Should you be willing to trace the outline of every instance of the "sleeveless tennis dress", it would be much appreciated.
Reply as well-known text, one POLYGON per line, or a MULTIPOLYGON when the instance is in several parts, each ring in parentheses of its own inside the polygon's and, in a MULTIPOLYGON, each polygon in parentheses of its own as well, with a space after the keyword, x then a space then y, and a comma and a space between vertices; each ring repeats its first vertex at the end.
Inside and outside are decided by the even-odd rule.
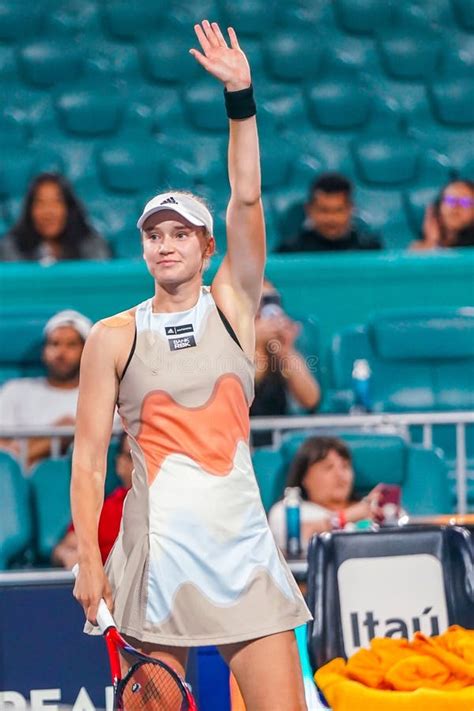
POLYGON ((251 461, 249 446, 249 406, 253 397, 254 367, 236 341, 231 328, 217 308, 209 289, 203 286, 197 304, 187 312, 153 313, 151 298, 136 308, 136 344, 120 384, 118 408, 131 443, 134 466, 133 484, 124 504, 121 530, 105 567, 116 599, 114 615, 120 631, 141 641, 174 646, 191 646, 232 643, 295 628, 311 617, 299 590, 269 531, 251 461))

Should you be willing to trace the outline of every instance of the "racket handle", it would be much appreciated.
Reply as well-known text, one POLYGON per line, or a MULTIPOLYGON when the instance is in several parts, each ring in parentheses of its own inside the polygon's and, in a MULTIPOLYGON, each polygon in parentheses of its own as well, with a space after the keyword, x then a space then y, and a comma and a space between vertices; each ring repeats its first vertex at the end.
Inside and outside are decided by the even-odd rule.
MULTIPOLYGON (((104 600, 102 598, 99 603, 97 614, 97 623, 102 633, 106 633, 104 632, 111 627, 116 628, 116 624, 111 613, 108 608, 104 600)), ((76 579, 79 571, 79 565, 76 563, 71 571, 76 579)))

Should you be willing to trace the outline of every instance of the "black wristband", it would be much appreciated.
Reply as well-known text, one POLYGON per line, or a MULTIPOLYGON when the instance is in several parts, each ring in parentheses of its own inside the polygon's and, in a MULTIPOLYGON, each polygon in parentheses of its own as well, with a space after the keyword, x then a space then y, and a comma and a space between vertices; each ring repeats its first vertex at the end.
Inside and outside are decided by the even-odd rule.
POLYGON ((253 87, 251 83, 248 88, 236 91, 228 91, 224 88, 224 94, 226 110, 228 118, 234 120, 245 119, 250 117, 256 115, 256 106, 253 93, 253 87))

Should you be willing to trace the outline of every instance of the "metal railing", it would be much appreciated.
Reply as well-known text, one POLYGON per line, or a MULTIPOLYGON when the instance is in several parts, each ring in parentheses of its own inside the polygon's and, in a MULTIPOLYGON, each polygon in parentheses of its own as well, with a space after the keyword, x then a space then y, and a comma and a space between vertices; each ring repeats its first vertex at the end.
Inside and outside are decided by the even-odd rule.
MULTIPOLYGON (((474 423, 474 412, 458 411, 438 413, 406 413, 354 414, 348 415, 330 414, 303 416, 273 417, 251 418, 251 431, 268 431, 272 433, 272 447, 279 448, 284 432, 300 430, 311 430, 318 433, 330 430, 340 432, 355 430, 367 432, 380 432, 398 434, 407 441, 411 441, 410 427, 416 425, 421 426, 423 447, 431 447, 433 443, 433 425, 451 425, 455 427, 456 454, 456 478, 457 512, 464 515, 467 511, 467 465, 466 426, 474 423)), ((57 427, 0 428, 0 439, 15 439, 19 441, 19 460, 27 474, 27 439, 33 437, 51 437, 51 457, 60 457, 61 445, 61 437, 74 437, 74 426, 57 427)), ((120 435, 121 429, 114 429, 113 434, 120 435)))

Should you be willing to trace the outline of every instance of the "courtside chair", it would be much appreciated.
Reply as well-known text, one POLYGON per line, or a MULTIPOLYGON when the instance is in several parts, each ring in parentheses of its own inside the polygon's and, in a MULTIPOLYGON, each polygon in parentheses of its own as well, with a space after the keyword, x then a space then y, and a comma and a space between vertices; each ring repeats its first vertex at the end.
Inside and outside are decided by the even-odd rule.
POLYGON ((81 74, 84 57, 84 50, 82 46, 68 40, 59 40, 53 41, 38 41, 27 44, 20 48, 18 55, 19 66, 22 78, 25 82, 35 86, 48 88, 60 83, 69 82, 74 83, 81 74))
POLYGON ((32 530, 31 523, 31 514, 29 504, 29 495, 28 482, 23 476, 19 465, 16 459, 5 451, 0 451, 0 570, 4 570, 26 551, 31 541, 32 530))
POLYGON ((394 13, 393 8, 391 3, 381 2, 378 0, 334 0, 334 10, 338 24, 342 30, 348 33, 358 35, 372 35, 381 29, 386 27, 390 27, 393 21, 394 13))
POLYGON ((346 658, 362 647, 369 647, 369 636, 383 637, 397 626, 396 636, 412 636, 417 629, 429 635, 443 633, 451 623, 474 628, 473 563, 469 531, 457 527, 409 526, 383 529, 378 532, 326 533, 313 537, 308 553, 308 603, 314 619, 308 626, 308 646, 313 669, 319 668, 336 657, 346 658))
POLYGON ((474 4, 473 0, 451 0, 456 19, 460 26, 464 31, 472 33, 474 30, 474 4))
POLYGON ((451 78, 444 80, 436 81, 431 84, 429 93, 432 104, 433 112, 437 120, 445 124, 462 127, 474 127, 474 79, 463 77, 456 79, 451 78))
POLYGON ((98 91, 98 87, 91 86, 90 89, 77 89, 65 91, 58 96, 55 103, 60 125, 65 132, 77 136, 105 136, 115 133, 121 125, 125 108, 125 101, 113 87, 108 87, 106 91, 98 91))
POLYGON ((298 82, 310 80, 314 80, 320 72, 321 54, 315 41, 314 32, 305 32, 301 29, 298 33, 294 31, 280 31, 270 35, 263 43, 263 50, 267 72, 273 79, 288 82, 298 82))
POLYGON ((426 81, 436 74, 439 64, 442 46, 442 39, 433 33, 414 32, 407 34, 406 29, 402 28, 396 30, 388 31, 381 33, 377 40, 377 44, 383 66, 388 75, 396 79, 415 81, 426 81))
POLYGON ((230 26, 234 27, 239 37, 250 36, 262 37, 268 33, 268 30, 274 23, 276 4, 273 0, 241 0, 237 3, 233 0, 220 0, 221 10, 225 27, 230 26))
POLYGON ((64 535, 71 520, 70 499, 70 480, 71 458, 67 456, 59 459, 46 459, 37 464, 32 471, 30 480, 32 492, 35 527, 35 542, 36 554, 40 563, 47 564, 50 560, 51 554, 54 547, 64 535))
POLYGON ((140 48, 142 67, 145 78, 155 83, 167 85, 178 85, 193 82, 199 74, 199 67, 196 61, 189 53, 190 44, 187 38, 178 36, 171 41, 168 34, 164 34, 145 41, 140 48))
POLYGON ((31 3, 13 2, 10 0, 2 0, 0 3, 0 41, 10 43, 18 42, 28 38, 37 37, 40 32, 45 16, 45 6, 42 4, 32 5, 31 3))

